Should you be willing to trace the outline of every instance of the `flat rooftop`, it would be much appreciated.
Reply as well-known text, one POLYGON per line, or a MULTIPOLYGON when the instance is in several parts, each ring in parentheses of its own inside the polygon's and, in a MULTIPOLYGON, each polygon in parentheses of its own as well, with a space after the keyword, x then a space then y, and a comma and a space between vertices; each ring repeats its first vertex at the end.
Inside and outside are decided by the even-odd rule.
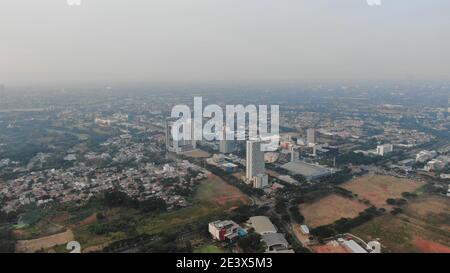
POLYGON ((319 177, 327 175, 331 173, 330 169, 317 165, 310 164, 305 162, 300 161, 298 162, 290 162, 283 165, 281 167, 286 170, 294 174, 299 174, 304 176, 309 179, 319 178, 319 177))

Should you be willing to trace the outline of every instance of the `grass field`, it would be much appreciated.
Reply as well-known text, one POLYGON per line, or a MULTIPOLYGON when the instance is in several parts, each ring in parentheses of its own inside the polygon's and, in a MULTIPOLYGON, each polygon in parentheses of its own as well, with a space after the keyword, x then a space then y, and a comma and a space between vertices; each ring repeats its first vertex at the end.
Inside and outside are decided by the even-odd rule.
POLYGON ((217 246, 212 244, 208 244, 210 245, 205 245, 200 247, 196 249, 194 249, 194 253, 224 253, 224 250, 217 246))
POLYGON ((368 241, 379 238, 383 248, 388 252, 443 252, 450 253, 450 201, 448 198, 436 196, 421 196, 413 200, 404 209, 404 213, 395 216, 388 214, 374 219, 365 224, 354 229, 352 233, 368 241))
POLYGON ((300 212, 304 215, 305 219, 307 225, 311 227, 317 227, 323 225, 330 224, 342 218, 353 218, 357 216, 361 212, 365 210, 368 206, 360 202, 355 199, 351 199, 340 196, 341 195, 331 194, 311 204, 306 204, 300 205, 300 212))
POLYGON ((195 150, 183 152, 182 155, 183 155, 194 158, 207 158, 211 156, 209 153, 199 149, 195 149, 195 150))
POLYGON ((342 185, 341 187, 354 193, 357 194, 359 199, 367 200, 374 206, 378 207, 391 208, 386 202, 387 199, 392 198, 402 198, 402 193, 407 192, 414 192, 424 185, 423 183, 407 179, 402 179, 391 176, 372 175, 370 176, 364 176, 355 179, 342 185))
POLYGON ((193 222, 198 219, 215 213, 219 213, 242 205, 250 203, 250 199, 244 194, 236 188, 228 184, 220 178, 212 174, 211 174, 206 182, 198 188, 195 198, 194 205, 184 209, 162 214, 155 217, 146 219, 143 224, 138 227, 139 233, 151 234, 178 227, 185 224, 193 222))
MULTIPOLYGON (((189 207, 182 209, 160 214, 156 216, 147 216, 137 212, 133 217, 137 223, 135 234, 146 234, 150 235, 159 233, 165 231, 171 231, 198 220, 207 217, 232 209, 241 205, 248 204, 251 200, 236 188, 228 184, 220 178, 214 175, 210 175, 207 181, 200 185, 193 199, 193 205, 189 207)), ((127 238, 128 234, 121 232, 98 236, 89 231, 89 225, 85 225, 74 230, 76 240, 79 240, 85 248, 89 248, 106 244, 113 241, 127 238)), ((113 219, 117 219, 123 216, 133 214, 129 212, 119 212, 113 219)))

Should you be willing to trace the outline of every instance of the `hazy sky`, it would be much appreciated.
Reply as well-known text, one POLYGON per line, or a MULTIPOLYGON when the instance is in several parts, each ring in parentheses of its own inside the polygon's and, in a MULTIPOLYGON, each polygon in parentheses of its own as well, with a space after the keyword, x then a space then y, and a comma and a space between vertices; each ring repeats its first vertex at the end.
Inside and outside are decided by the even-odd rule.
POLYGON ((167 82, 288 81, 321 80, 410 79, 437 79, 450 80, 450 0, 382 0, 382 7, 369 7, 365 0, 83 0, 80 7, 69 7, 64 0, 0 0, 0 83, 15 85, 35 83, 167 82))

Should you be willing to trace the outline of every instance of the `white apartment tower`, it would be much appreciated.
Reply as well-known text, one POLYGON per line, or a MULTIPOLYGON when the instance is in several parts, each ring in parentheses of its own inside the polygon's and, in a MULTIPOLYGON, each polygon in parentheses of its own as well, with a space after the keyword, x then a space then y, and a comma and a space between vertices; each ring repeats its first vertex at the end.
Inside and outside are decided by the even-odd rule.
POLYGON ((250 140, 246 142, 246 178, 248 182, 253 184, 254 187, 261 188, 267 186, 268 182, 267 176, 265 173, 264 152, 261 149, 261 141, 250 140))
POLYGON ((381 156, 383 156, 393 151, 393 145, 391 144, 386 144, 382 145, 378 145, 377 147, 377 151, 376 153, 381 156))
MULTIPOLYGON (((174 139, 172 133, 172 128, 174 124, 178 119, 179 118, 167 118, 165 122, 166 147, 167 151, 176 153, 180 153, 182 152, 191 150, 196 149, 196 142, 193 138, 192 136, 190 140, 187 140, 183 139, 177 140, 174 139)), ((188 126, 193 126, 193 122, 187 122, 188 126)), ((193 135, 193 131, 192 129, 192 133, 193 135)))
POLYGON ((307 145, 311 145, 316 143, 315 138, 315 129, 313 128, 309 128, 311 129, 307 129, 307 145))

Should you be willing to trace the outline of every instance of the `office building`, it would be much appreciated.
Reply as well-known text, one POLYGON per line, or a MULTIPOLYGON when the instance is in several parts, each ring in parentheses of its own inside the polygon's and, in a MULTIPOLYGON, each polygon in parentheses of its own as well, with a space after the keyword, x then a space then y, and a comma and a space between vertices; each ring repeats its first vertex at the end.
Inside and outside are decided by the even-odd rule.
POLYGON ((309 129, 307 129, 307 145, 309 145, 310 146, 315 144, 316 143, 315 136, 315 129, 311 128, 309 129))
MULTIPOLYGON (((165 124, 166 146, 167 151, 176 153, 180 153, 196 149, 196 142, 193 137, 193 130, 191 130, 191 135, 192 133, 191 139, 184 139, 182 135, 182 132, 183 128, 180 128, 180 132, 181 136, 180 139, 176 140, 173 136, 172 134, 172 130, 174 123, 179 119, 177 118, 167 118, 165 124)), ((186 126, 193 126, 193 122, 188 122, 187 121, 186 126)))
MULTIPOLYGON (((255 179, 262 179, 259 175, 265 175, 264 152, 261 151, 261 141, 256 140, 256 141, 250 140, 252 141, 247 141, 246 146, 246 178, 248 183, 254 184, 255 179)), ((258 184, 259 186, 259 181, 258 184)))

